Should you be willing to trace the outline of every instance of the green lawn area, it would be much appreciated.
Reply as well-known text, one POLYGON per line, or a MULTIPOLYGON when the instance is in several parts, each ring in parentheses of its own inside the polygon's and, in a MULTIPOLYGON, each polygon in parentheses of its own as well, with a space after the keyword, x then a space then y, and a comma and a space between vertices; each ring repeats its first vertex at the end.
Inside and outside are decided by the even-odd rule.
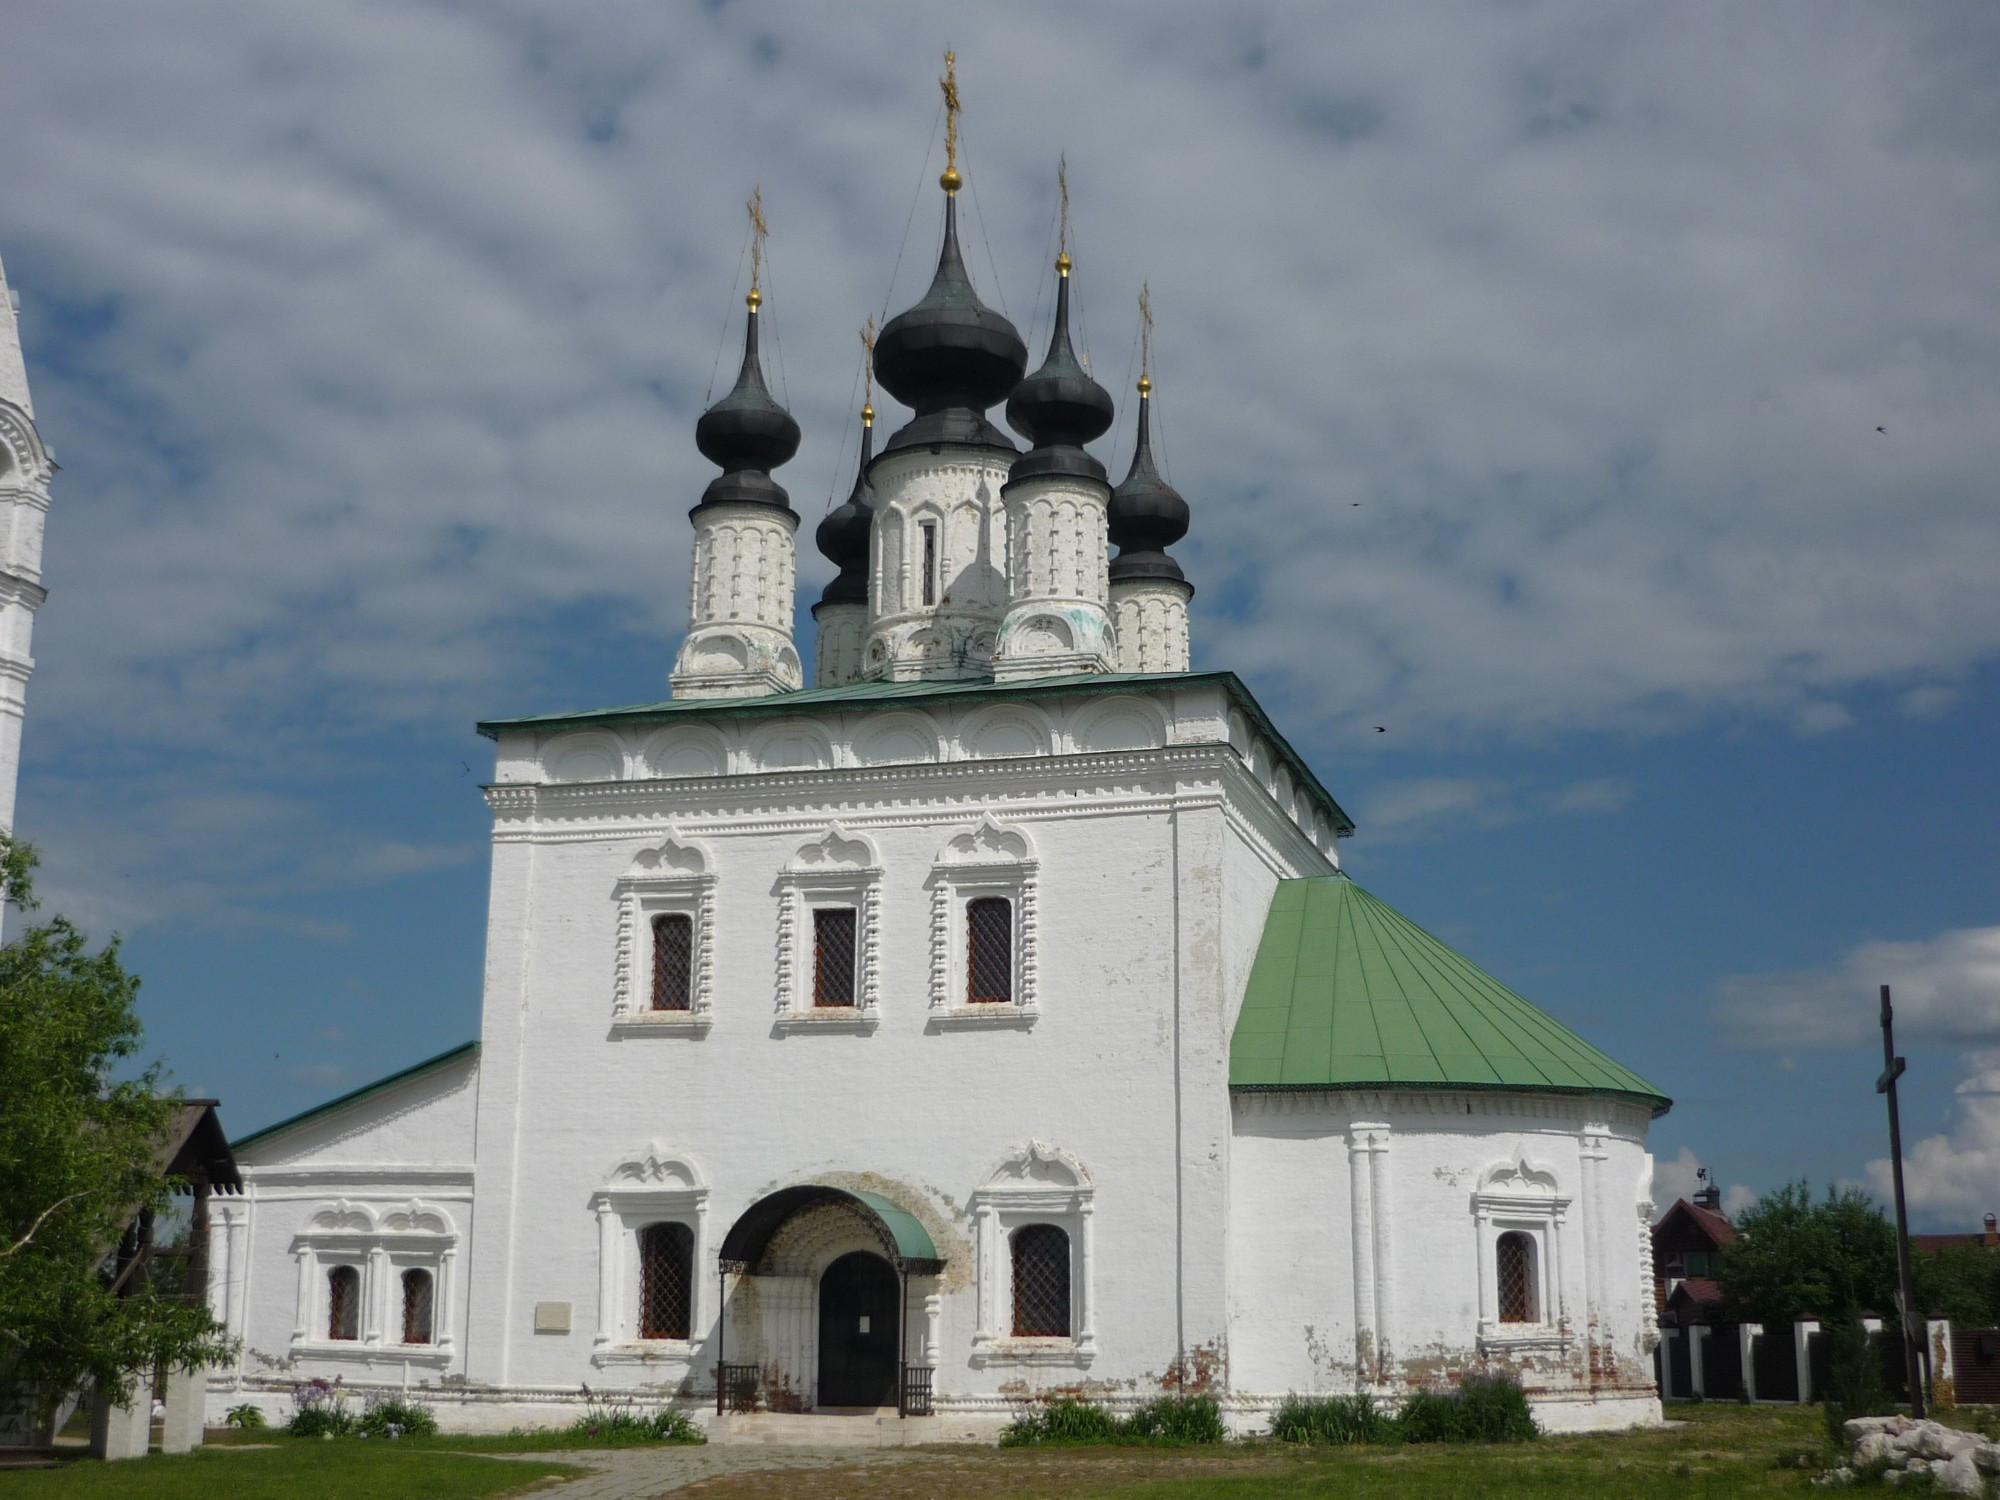
POLYGON ((581 1474, 582 1470, 539 1459, 505 1461, 452 1449, 451 1439, 393 1442, 343 1440, 327 1442, 260 1435, 270 1448, 223 1444, 172 1457, 160 1455, 112 1464, 85 1459, 69 1461, 61 1469, 0 1472, 0 1496, 30 1500, 212 1500, 402 1500, 445 1500, 513 1494, 551 1476, 581 1474))
MULTIPOLYGON (((1486 1497, 1576 1496, 1605 1500, 1692 1500, 1810 1494, 1809 1471, 1776 1467, 1780 1457, 1825 1448, 1824 1423, 1817 1409, 1715 1405, 1674 1408, 1675 1429, 1630 1434, 1558 1438, 1507 1446, 1430 1446, 1305 1450, 1267 1443, 1234 1444, 1220 1449, 1049 1448, 939 1453, 934 1463, 845 1470, 839 1477, 840 1500, 923 1500, 945 1494, 956 1500, 997 1500, 1001 1497, 1081 1497, 1085 1500, 1412 1500, 1482 1500, 1486 1497)), ((692 1500, 794 1500, 831 1495, 826 1474, 720 1476, 678 1492, 692 1500)))
MULTIPOLYGON (((837 1494, 844 1500, 998 1500, 1002 1497, 1081 1497, 1086 1500, 1475 1500, 1493 1497, 1589 1496, 1597 1500, 1692 1500, 1810 1494, 1808 1470, 1779 1466, 1780 1458, 1827 1452, 1824 1424, 1818 1408, 1711 1405, 1673 1407, 1674 1428, 1617 1435, 1553 1438, 1504 1446, 1415 1446, 1307 1450, 1264 1442, 1193 1448, 939 1449, 911 1461, 788 1472, 743 1473, 706 1480, 677 1493, 693 1500, 804 1500, 837 1494)), ((385 1442, 296 1440, 258 1432, 246 1441, 273 1445, 246 1451, 228 1441, 192 1455, 111 1465, 76 1460, 60 1470, 0 1474, 0 1497, 159 1500, 387 1500, 498 1496, 529 1488, 551 1475, 580 1473, 540 1458, 507 1462, 480 1453, 533 1450, 555 1440, 555 1434, 385 1442)))

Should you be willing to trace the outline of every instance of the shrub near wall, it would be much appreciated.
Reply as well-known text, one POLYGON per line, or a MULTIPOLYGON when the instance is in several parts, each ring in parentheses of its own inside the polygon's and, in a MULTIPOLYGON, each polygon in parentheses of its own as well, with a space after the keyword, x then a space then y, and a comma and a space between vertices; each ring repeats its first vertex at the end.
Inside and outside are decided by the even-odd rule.
POLYGON ((1526 1441, 1539 1435, 1520 1384, 1505 1376, 1473 1376, 1450 1391, 1420 1391, 1411 1395, 1393 1418, 1377 1409, 1371 1395, 1322 1398, 1289 1397, 1273 1417, 1272 1434, 1277 1440, 1313 1444, 1473 1442, 1492 1443, 1526 1441))
POLYGON ((1226 1435, 1217 1402, 1211 1397, 1166 1397, 1150 1402, 1123 1418, 1096 1404, 1071 1397, 1058 1397, 1016 1419, 1001 1435, 1000 1446, 1143 1444, 1168 1446, 1220 1443, 1226 1435))

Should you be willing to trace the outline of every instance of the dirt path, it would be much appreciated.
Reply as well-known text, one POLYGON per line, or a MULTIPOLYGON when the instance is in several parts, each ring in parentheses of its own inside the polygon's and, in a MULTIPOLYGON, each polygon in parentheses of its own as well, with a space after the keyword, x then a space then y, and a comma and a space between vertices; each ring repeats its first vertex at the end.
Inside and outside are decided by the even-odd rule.
POLYGON ((807 1449, 715 1444, 711 1445, 642 1448, 626 1451, 604 1449, 487 1455, 495 1458, 544 1460, 572 1464, 597 1471, 586 1477, 552 1484, 528 1493, 551 1500, 648 1500, 709 1480, 745 1474, 885 1466, 933 1461, 944 1455, 905 1450, 807 1449))

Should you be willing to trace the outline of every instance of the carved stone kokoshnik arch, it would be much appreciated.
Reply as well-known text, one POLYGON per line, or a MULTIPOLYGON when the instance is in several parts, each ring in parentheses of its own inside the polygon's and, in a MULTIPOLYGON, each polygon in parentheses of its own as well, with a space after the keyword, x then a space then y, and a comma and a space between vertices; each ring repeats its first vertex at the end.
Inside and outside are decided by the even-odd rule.
POLYGON ((754 1409, 763 1369, 760 1364, 731 1364, 728 1357, 729 1277, 776 1275, 782 1268, 771 1264, 771 1253, 788 1225, 818 1209, 848 1209, 850 1220, 871 1230, 881 1256, 896 1273, 899 1296, 895 1337, 898 1416, 930 1415, 932 1367, 912 1365, 908 1359, 910 1276, 938 1277, 947 1265, 927 1230, 915 1216, 880 1194, 816 1184, 802 1184, 778 1190, 757 1201, 738 1218, 724 1238, 717 1257, 719 1304, 716 1380, 717 1413, 754 1409))

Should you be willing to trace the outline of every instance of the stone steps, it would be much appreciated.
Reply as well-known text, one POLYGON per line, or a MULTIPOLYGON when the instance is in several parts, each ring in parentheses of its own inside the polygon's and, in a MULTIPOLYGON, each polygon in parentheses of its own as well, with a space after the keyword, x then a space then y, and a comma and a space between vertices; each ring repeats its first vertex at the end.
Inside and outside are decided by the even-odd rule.
POLYGON ((893 1407, 835 1412, 726 1414, 709 1418, 705 1428, 711 1443, 806 1448, 890 1448, 932 1444, 970 1443, 988 1445, 995 1443, 1005 1418, 940 1416, 899 1418, 893 1407))

